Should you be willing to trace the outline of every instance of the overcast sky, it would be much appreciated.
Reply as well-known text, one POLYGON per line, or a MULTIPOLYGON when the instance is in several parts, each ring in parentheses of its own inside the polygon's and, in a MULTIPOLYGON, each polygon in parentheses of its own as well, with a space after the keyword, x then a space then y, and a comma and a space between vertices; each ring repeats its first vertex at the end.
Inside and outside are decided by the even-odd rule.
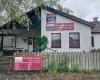
POLYGON ((70 9, 75 13, 72 13, 76 16, 86 20, 91 21, 93 20, 93 17, 99 17, 99 21, 100 19, 100 0, 65 0, 63 3, 64 6, 70 9))

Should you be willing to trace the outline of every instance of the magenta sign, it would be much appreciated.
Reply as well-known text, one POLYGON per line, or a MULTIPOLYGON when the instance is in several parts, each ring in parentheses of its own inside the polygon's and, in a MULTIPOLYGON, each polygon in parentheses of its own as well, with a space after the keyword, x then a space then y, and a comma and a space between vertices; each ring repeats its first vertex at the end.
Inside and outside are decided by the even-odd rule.
POLYGON ((74 30, 74 23, 56 23, 56 29, 57 31, 62 30, 74 30))
POLYGON ((19 56, 14 57, 13 64, 13 70, 17 71, 24 70, 26 71, 31 70, 41 70, 42 68, 42 57, 40 55, 36 55, 34 56, 21 56, 17 57, 19 56))

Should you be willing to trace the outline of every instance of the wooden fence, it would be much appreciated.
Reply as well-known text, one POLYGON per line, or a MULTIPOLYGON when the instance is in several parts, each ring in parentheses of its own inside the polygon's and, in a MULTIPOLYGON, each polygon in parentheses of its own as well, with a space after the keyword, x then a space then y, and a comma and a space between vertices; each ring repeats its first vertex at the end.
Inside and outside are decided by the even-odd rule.
MULTIPOLYGON (((43 68, 43 69, 47 69, 48 65, 52 64, 57 67, 62 66, 66 66, 71 69, 76 66, 78 66, 82 69, 85 70, 89 70, 93 69, 100 70, 100 53, 94 52, 89 52, 85 53, 87 52, 84 53, 80 52, 82 53, 76 52, 71 52, 73 53, 67 52, 69 53, 65 52, 43 52, 45 53, 41 53, 43 57, 43 62, 42 60, 43 68)), ((6 59, 2 58, 4 60, 0 60, 0 71, 3 70, 12 70, 12 61, 13 57, 10 59, 4 58, 6 59)))
POLYGON ((13 57, 9 57, 4 56, 0 57, 0 72, 8 71, 12 70, 12 67, 13 57))
POLYGON ((54 65, 59 67, 61 65, 66 66, 71 69, 75 67, 76 66, 80 67, 80 69, 85 70, 89 70, 93 69, 100 70, 100 53, 92 52, 85 53, 87 52, 84 53, 80 52, 82 53, 76 52, 69 53, 65 52, 60 52, 52 53, 48 52, 46 53, 42 53, 44 58, 43 59, 43 68, 46 69, 47 69, 47 66, 51 64, 55 64, 54 65))

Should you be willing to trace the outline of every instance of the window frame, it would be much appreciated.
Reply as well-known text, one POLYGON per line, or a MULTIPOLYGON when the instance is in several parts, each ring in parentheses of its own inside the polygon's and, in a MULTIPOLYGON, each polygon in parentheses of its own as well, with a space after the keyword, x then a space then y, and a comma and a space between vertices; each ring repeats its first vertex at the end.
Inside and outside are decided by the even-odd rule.
POLYGON ((2 44, 3 49, 6 48, 7 47, 8 48, 13 47, 11 48, 16 48, 16 35, 4 35, 3 38, 3 46, 2 44), (11 36, 15 37, 15 39, 14 46, 7 46, 5 48, 4 44, 4 37, 11 37, 11 36))
MULTIPOLYGON (((47 30, 48 26, 47 25, 48 24, 47 19, 48 15, 55 15, 56 18, 56 14, 52 13, 46 13, 46 27, 46 31, 57 31, 55 30, 47 30)), ((55 26, 52 27, 56 27, 56 21, 55 19, 55 24, 54 22, 55 26)))
POLYGON ((51 33, 51 48, 61 48, 61 33, 51 33), (53 44, 52 39, 52 35, 55 34, 59 34, 60 36, 60 42, 58 47, 55 47, 53 44))
POLYGON ((80 33, 78 32, 70 32, 69 35, 69 48, 80 48, 80 33), (70 43, 70 35, 72 34, 78 34, 78 46, 74 46, 76 45, 72 46, 70 43))
POLYGON ((91 36, 91 46, 94 47, 95 47, 94 42, 94 36, 91 36))

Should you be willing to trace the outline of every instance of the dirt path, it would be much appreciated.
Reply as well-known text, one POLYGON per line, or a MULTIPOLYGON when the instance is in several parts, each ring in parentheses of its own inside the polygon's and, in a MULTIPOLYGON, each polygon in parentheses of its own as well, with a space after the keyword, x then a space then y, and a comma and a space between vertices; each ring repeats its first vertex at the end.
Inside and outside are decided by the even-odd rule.
POLYGON ((24 73, 20 72, 15 72, 17 73, 0 73, 0 80, 100 80, 100 73, 93 74, 79 73, 64 73, 52 74, 44 73, 38 74, 40 73, 36 74, 35 72, 35 74, 32 72, 26 72, 28 73, 24 72, 26 73, 22 72, 24 73))

